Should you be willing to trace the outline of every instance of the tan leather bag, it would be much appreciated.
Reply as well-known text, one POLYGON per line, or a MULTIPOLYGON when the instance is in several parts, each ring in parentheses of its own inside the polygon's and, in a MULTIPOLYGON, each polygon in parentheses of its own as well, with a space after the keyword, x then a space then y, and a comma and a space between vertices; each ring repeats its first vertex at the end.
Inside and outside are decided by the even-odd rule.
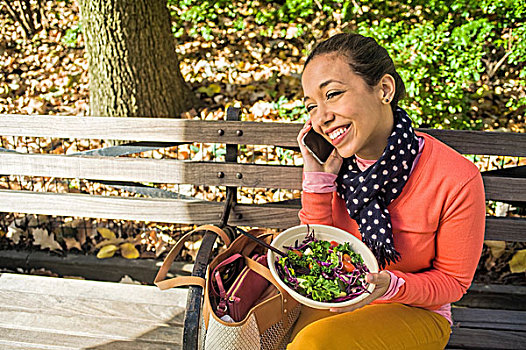
MULTIPOLYGON (((271 274, 268 268, 247 257, 256 252, 266 253, 265 249, 245 236, 240 236, 230 244, 228 237, 224 232, 215 226, 206 225, 193 231, 208 229, 217 233, 227 245, 227 249, 212 260, 207 269, 206 279, 192 276, 181 276, 169 279, 164 279, 172 263, 181 250, 184 243, 192 232, 182 237, 172 249, 166 258, 155 279, 155 283, 161 290, 179 286, 198 285, 204 287, 204 299, 202 309, 202 322, 201 329, 202 349, 209 350, 223 349, 228 350, 284 349, 288 343, 293 326, 299 316, 300 306, 287 292, 280 287, 271 274), (213 312, 214 304, 210 294, 212 279, 210 275, 216 266, 227 258, 236 253, 242 254, 248 267, 268 280, 270 285, 253 307, 249 311, 247 316, 239 322, 228 323, 222 320, 213 312)), ((268 242, 272 240, 273 235, 261 230, 253 230, 249 232, 268 242)))

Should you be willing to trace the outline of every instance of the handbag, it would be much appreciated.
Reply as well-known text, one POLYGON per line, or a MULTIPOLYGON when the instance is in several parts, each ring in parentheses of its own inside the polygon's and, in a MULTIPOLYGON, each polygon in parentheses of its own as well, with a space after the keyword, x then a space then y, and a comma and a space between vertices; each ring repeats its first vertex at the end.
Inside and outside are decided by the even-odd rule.
MULTIPOLYGON (((244 265, 244 257, 240 254, 234 254, 216 266, 212 272, 211 290, 214 297, 219 297, 219 301, 215 311, 216 315, 222 318, 226 315, 230 316, 234 321, 238 322, 245 318, 249 310, 255 303, 269 286, 269 282, 263 277, 251 270, 248 266, 244 265), (243 267, 239 273, 234 271, 239 259, 243 263, 243 267), (228 283, 232 275, 238 275, 231 283, 228 283), (233 263, 234 267, 230 267, 233 263), (227 270, 226 272, 220 270, 227 270)), ((267 267, 266 255, 255 254, 250 258, 267 267)))
MULTIPOLYGON (((161 290, 179 286, 198 285, 204 288, 204 295, 201 316, 201 326, 200 331, 201 349, 208 350, 224 349, 226 350, 285 349, 289 341, 293 326, 300 314, 300 304, 287 293, 275 280, 267 267, 257 261, 266 253, 265 249, 245 236, 238 237, 230 245, 227 235, 220 229, 215 226, 208 225, 198 228, 182 237, 171 250, 159 270, 154 282, 161 290), (231 271, 237 272, 245 268, 261 277, 268 282, 268 286, 263 291, 256 299, 248 308, 245 317, 238 321, 230 322, 224 321, 217 313, 221 298, 213 281, 215 280, 213 272, 218 266, 231 258, 234 263, 231 271), (171 264, 192 232, 204 229, 209 229, 220 235, 227 246, 226 250, 216 256, 208 265, 205 279, 194 276, 180 276, 168 279, 165 278, 171 264), (238 254, 242 257, 230 258, 238 254)), ((269 243, 273 239, 273 235, 262 230, 250 230, 250 233, 269 243)), ((241 290, 250 287, 245 278, 239 285, 241 290)), ((227 267, 229 262, 222 264, 227 267)), ((246 294, 237 294, 242 296, 246 294)))

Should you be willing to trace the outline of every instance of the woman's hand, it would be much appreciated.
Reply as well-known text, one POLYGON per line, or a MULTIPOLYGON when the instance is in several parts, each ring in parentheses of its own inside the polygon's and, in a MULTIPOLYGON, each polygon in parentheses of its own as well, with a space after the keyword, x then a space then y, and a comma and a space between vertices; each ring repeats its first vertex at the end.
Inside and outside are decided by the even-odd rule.
POLYGON ((338 174, 342 164, 343 160, 335 148, 324 164, 320 164, 306 148, 302 143, 302 139, 307 132, 312 128, 311 120, 308 120, 303 127, 299 133, 297 139, 298 144, 300 148, 304 162, 304 172, 323 172, 335 174, 338 174))
POLYGON ((353 305, 347 307, 337 308, 331 308, 330 312, 341 313, 353 311, 366 305, 379 298, 385 294, 389 287, 391 279, 390 274, 386 271, 382 271, 378 273, 371 273, 367 274, 366 278, 367 282, 377 285, 371 294, 361 301, 353 305))

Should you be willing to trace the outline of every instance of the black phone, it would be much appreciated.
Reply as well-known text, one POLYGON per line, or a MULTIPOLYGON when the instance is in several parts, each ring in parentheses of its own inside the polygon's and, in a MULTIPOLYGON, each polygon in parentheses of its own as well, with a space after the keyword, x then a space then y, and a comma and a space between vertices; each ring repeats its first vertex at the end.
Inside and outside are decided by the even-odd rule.
POLYGON ((304 136, 302 139, 302 143, 320 164, 324 164, 327 160, 334 149, 334 146, 321 135, 315 131, 312 127, 304 136))

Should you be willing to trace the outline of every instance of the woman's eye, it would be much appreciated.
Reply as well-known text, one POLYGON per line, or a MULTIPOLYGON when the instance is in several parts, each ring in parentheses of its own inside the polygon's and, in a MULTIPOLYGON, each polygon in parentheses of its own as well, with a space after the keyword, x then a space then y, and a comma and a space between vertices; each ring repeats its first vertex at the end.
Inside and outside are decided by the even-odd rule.
POLYGON ((343 91, 331 91, 326 94, 327 100, 328 100, 339 95, 343 93, 343 91))
POLYGON ((310 113, 315 107, 315 105, 309 105, 305 107, 307 111, 308 112, 310 113))

